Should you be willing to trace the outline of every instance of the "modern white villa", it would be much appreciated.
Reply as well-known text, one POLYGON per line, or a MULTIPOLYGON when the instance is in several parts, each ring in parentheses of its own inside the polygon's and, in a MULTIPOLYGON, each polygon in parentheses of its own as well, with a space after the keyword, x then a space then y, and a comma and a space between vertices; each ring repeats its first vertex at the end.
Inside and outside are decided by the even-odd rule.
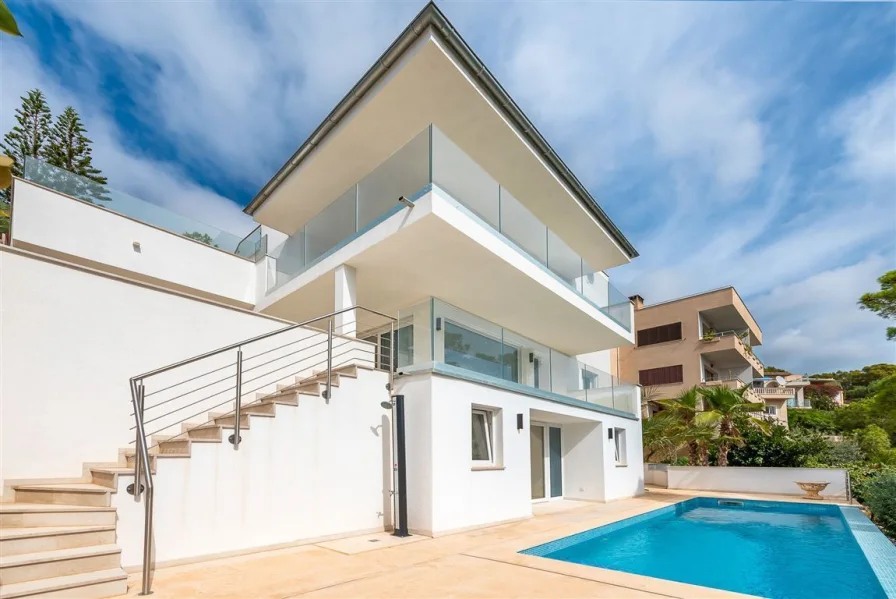
POLYGON ((24 178, 14 180, 10 246, 0 246, 0 596, 112 596, 126 592, 126 571, 143 572, 142 591, 151 590, 153 570, 163 566, 386 530, 433 536, 532 517, 534 504, 560 498, 604 502, 640 495, 644 490, 639 386, 617 379, 610 349, 633 345, 633 305, 608 282, 607 269, 629 263, 638 253, 440 12, 432 3, 420 13, 245 209, 260 226, 242 239, 34 160, 26 163, 24 178))

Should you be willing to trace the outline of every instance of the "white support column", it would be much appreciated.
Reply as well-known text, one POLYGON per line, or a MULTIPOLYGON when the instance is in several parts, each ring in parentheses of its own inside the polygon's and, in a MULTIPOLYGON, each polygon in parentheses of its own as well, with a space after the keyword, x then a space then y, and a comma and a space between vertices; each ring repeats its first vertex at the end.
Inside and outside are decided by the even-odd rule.
MULTIPOLYGON (((356 268, 343 264, 336 268, 334 277, 335 285, 334 295, 335 301, 334 312, 357 305, 356 286, 356 268)), ((355 309, 335 316, 335 333, 346 336, 354 337, 357 329, 357 317, 355 309)))

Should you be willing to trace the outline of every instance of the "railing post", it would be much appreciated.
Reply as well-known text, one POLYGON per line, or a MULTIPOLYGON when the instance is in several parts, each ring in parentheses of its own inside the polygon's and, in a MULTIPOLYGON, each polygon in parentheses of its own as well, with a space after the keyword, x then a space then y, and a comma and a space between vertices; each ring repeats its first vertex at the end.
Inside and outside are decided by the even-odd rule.
POLYGON ((148 595, 152 594, 151 587, 151 566, 152 562, 153 532, 153 503, 154 491, 152 485, 148 485, 146 489, 145 503, 144 528, 144 542, 142 572, 142 585, 140 595, 148 595))
POLYGON ((328 338, 327 361, 327 384, 325 394, 325 398, 329 404, 331 396, 332 382, 332 360, 333 338, 333 317, 330 317, 328 324, 328 338))
POLYGON ((392 391, 393 393, 394 374, 397 368, 397 348, 398 350, 395 326, 395 321, 390 321, 390 341, 389 354, 390 358, 389 362, 390 366, 389 373, 389 380, 388 389, 391 397, 392 391))
MULTIPOLYGON (((142 474, 141 469, 145 465, 142 465, 142 451, 145 440, 142 436, 142 427, 136 427, 135 452, 134 479, 133 494, 135 503, 140 501, 142 487, 141 482, 141 478, 142 474)), ((144 396, 144 386, 142 380, 134 385, 132 383, 132 391, 134 402, 135 417, 141 424, 143 420, 144 396)), ((149 467, 148 463, 145 467, 149 467)))
POLYGON ((234 450, 238 450, 240 442, 240 422, 241 414, 242 360, 242 351, 240 346, 237 350, 236 375, 236 402, 234 414, 235 420, 234 434, 231 438, 234 450))

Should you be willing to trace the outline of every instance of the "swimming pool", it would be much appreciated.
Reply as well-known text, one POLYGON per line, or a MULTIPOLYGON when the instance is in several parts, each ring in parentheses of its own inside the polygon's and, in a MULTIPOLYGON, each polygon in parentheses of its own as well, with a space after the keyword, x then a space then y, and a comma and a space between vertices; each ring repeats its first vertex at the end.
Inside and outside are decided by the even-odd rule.
POLYGON ((813 504, 736 500, 700 497, 528 549, 521 553, 776 599, 884 599, 896 597, 896 549, 857 508, 813 504))

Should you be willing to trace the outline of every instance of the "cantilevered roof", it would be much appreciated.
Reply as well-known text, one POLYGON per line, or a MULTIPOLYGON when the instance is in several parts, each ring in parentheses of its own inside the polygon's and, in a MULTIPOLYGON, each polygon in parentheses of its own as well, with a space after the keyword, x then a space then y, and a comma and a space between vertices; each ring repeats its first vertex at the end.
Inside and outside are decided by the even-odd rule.
POLYGON ((425 32, 432 31, 451 49, 471 78, 477 82, 495 105, 552 170, 555 176, 577 196, 629 259, 639 256, 636 250, 508 94, 435 4, 430 1, 292 156, 244 209, 247 214, 254 215, 292 172, 300 166, 355 107, 365 99, 369 93, 425 32))

